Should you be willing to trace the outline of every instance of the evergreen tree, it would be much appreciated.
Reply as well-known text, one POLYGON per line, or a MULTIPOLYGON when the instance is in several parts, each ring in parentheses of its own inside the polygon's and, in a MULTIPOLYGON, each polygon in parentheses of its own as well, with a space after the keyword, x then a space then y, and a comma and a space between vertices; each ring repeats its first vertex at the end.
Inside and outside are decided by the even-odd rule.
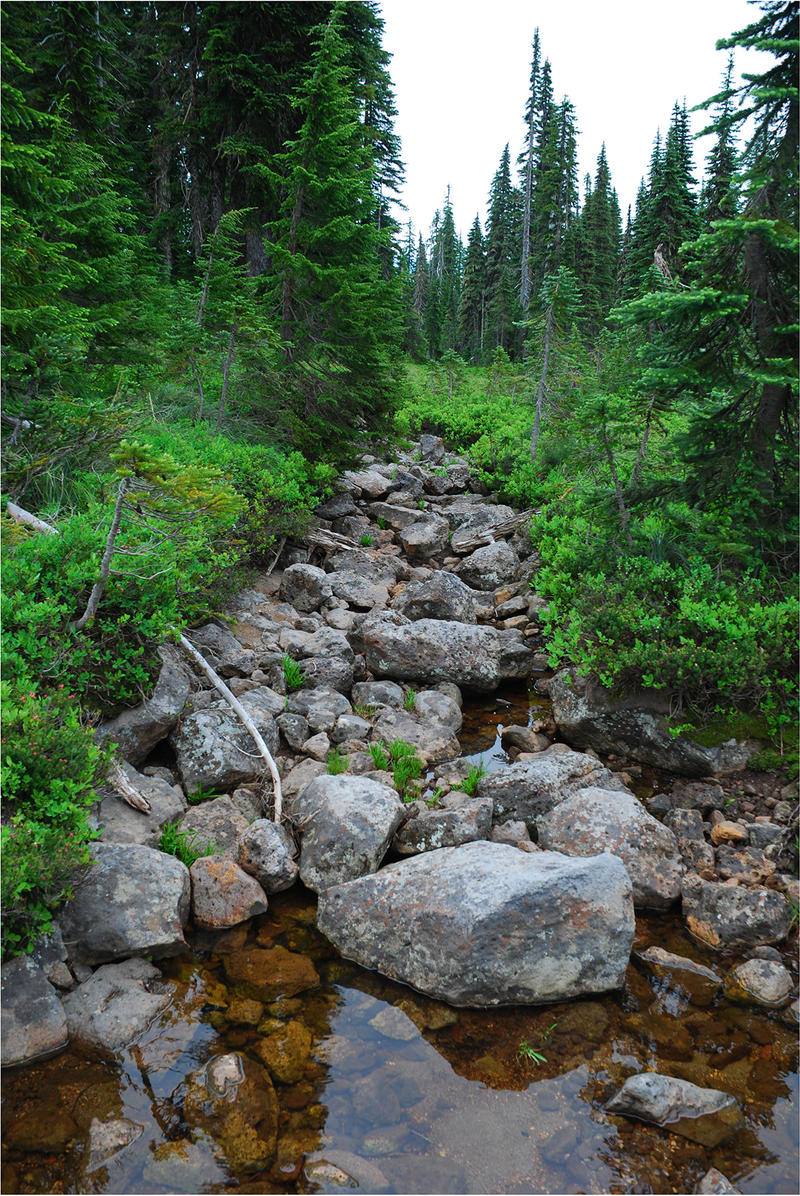
POLYGON ((616 299, 616 287, 619 264, 621 232, 619 207, 616 194, 611 183, 604 144, 598 158, 594 184, 586 199, 580 218, 581 226, 580 242, 582 249, 577 274, 585 305, 585 318, 592 329, 596 332, 616 299))
POLYGON ((534 33, 529 91, 525 114, 526 132, 526 142, 522 160, 523 174, 523 199, 520 277, 520 307, 522 314, 526 317, 529 309, 531 289, 530 269, 531 241, 531 223, 534 165, 535 137, 539 100, 540 78, 540 49, 539 32, 538 27, 534 33))
POLYGON ((303 120, 297 137, 275 161, 282 169, 284 202, 271 249, 276 263, 275 292, 278 307, 285 377, 293 396, 295 443, 318 453, 323 445, 346 456, 351 436, 382 427, 395 392, 389 358, 399 338, 396 282, 384 277, 379 256, 389 237, 375 220, 374 162, 361 134, 359 105, 349 84, 346 48, 340 31, 344 5, 335 5, 330 21, 317 32, 309 76, 296 101, 303 120))
POLYGON ((479 218, 476 214, 469 236, 464 261, 458 322, 459 343, 461 354, 472 363, 483 362, 486 309, 486 258, 483 237, 479 218))
POLYGON ((716 140, 706 159, 706 174, 701 192, 700 209, 702 217, 707 225, 717 219, 731 216, 735 213, 737 204, 737 189, 734 179, 737 163, 737 148, 732 126, 734 121, 733 56, 730 55, 719 96, 713 98, 716 102, 713 126, 702 132, 716 132, 716 140))
POLYGON ((566 243, 570 228, 576 217, 578 204, 577 169, 577 137, 573 106, 566 96, 558 106, 551 105, 548 131, 542 141, 538 162, 533 203, 531 259, 530 265, 531 281, 534 293, 539 292, 546 276, 556 273, 567 252, 566 243))
POLYGON ((665 279, 662 291, 631 303, 622 313, 626 322, 645 323, 659 330, 647 347, 646 384, 687 411, 690 425, 677 444, 687 471, 680 488, 692 504, 715 511, 734 511, 738 530, 748 529, 752 543, 777 555, 774 559, 781 569, 793 566, 794 552, 786 556, 796 492, 797 442, 797 137, 798 5, 771 1, 762 5, 761 18, 720 44, 724 48, 741 45, 770 51, 777 62, 760 75, 747 76, 736 92, 740 102, 736 115, 724 114, 724 126, 732 129, 750 119, 754 129, 740 157, 738 171, 742 187, 740 211, 714 223, 712 230, 685 247, 689 285, 676 286, 665 279))
POLYGON ((486 266, 487 312, 486 325, 487 347, 499 346, 515 354, 519 351, 521 338, 515 323, 518 317, 519 228, 521 212, 520 195, 511 183, 509 146, 506 145, 492 183, 489 198, 489 211, 486 242, 486 266))

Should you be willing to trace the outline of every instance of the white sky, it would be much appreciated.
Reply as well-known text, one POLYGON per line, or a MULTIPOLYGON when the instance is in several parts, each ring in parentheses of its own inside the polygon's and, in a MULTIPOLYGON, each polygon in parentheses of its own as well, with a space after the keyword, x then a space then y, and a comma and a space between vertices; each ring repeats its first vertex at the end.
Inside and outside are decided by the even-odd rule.
MULTIPOLYGON (((624 220, 629 203, 633 207, 640 178, 646 175, 656 130, 666 131, 675 100, 692 106, 719 91, 728 51, 716 51, 714 43, 758 19, 761 9, 742 0, 447 0, 380 0, 385 27, 382 46, 393 56, 390 68, 398 111, 394 129, 401 138, 407 180, 403 198, 408 210, 398 216, 426 237, 436 208, 442 208, 448 183, 457 227, 464 241, 477 213, 485 230, 487 192, 507 141, 515 163, 525 135, 523 116, 527 97, 534 30, 538 25, 543 56, 550 59, 555 101, 566 94, 574 105, 579 133, 579 175, 593 174, 603 140, 624 220)), ((700 178, 709 141, 695 143, 696 175, 700 178)), ((752 55, 746 68, 770 62, 770 55, 752 55)), ((694 131, 703 128, 709 114, 692 114, 694 131)), ((737 74, 746 60, 737 52, 737 74)))

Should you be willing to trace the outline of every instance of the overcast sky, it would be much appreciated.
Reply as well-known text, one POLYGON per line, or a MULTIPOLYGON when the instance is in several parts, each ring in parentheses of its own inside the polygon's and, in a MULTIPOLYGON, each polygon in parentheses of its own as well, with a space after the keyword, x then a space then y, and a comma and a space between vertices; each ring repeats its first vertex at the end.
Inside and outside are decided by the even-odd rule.
MULTIPOLYGON (((634 205, 639 181, 646 174, 656 130, 666 131, 674 102, 686 100, 689 107, 718 92, 728 53, 714 50, 716 41, 758 19, 761 9, 742 0, 520 0, 381 0, 385 49, 393 56, 390 68, 398 111, 395 128, 401 139, 407 180, 403 198, 409 210, 399 216, 426 236, 435 210, 442 207, 449 184, 456 225, 464 241, 477 213, 485 230, 487 192, 507 141, 514 161, 525 137, 523 118, 529 81, 533 33, 538 25, 543 56, 550 58, 555 100, 567 94, 574 105, 579 132, 579 174, 593 173, 603 140, 624 220, 628 204, 634 205)), ((708 146, 707 139, 694 147, 699 178, 708 146)), ((705 126, 706 114, 693 114, 695 132, 705 126)), ((739 53, 737 64, 740 70, 745 58, 739 53)))

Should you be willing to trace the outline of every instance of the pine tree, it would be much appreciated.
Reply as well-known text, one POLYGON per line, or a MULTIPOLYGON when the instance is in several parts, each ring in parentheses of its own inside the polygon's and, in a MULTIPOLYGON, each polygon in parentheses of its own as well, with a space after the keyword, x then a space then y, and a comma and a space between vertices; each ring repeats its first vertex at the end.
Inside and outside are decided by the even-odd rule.
POLYGON ((597 331, 616 298, 616 286, 619 263, 621 232, 619 207, 616 193, 612 187, 604 144, 598 158, 594 184, 586 199, 580 218, 582 255, 578 265, 577 274, 585 306, 585 317, 592 330, 597 331))
POLYGON ((732 126, 734 121, 733 56, 729 55, 721 92, 715 98, 715 111, 713 125, 702 132, 716 132, 716 140, 706 158, 706 174, 703 184, 700 201, 701 216, 707 225, 717 219, 731 216, 735 213, 737 204, 737 189, 734 179, 737 162, 737 148, 732 126))
POLYGON ((274 293, 278 307, 285 377, 293 395, 295 443, 318 453, 323 445, 345 457, 352 436, 382 427, 393 398, 394 386, 389 358, 399 338, 396 282, 385 278, 379 257, 389 238, 375 220, 374 164, 360 131, 359 106, 349 83, 346 47, 340 31, 344 5, 336 4, 329 22, 318 31, 308 79, 296 100, 303 120, 297 137, 276 160, 282 171, 285 200, 271 247, 276 266, 274 293))

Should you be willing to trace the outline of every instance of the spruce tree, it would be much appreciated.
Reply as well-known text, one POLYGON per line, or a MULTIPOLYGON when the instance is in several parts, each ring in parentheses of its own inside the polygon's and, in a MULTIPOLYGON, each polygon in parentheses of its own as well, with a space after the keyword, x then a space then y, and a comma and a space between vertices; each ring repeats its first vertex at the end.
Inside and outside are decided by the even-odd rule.
POLYGON ((518 283, 521 205, 519 192, 513 187, 511 180, 509 147, 506 145, 490 189, 486 243, 487 331, 487 348, 501 347, 516 356, 521 348, 519 331, 515 326, 519 313, 518 296, 519 292, 518 283))
POLYGON ((374 164, 360 130, 360 108, 349 83, 348 52, 340 31, 344 5, 336 5, 329 21, 317 32, 309 75, 296 100, 303 121, 297 136, 275 160, 281 169, 284 199, 271 248, 276 267, 274 293, 280 326, 284 377, 291 393, 294 420, 293 441, 308 451, 348 455, 353 437, 383 427, 395 392, 390 358, 399 340, 397 282, 384 276, 380 258, 389 238, 375 220, 374 164))
POLYGON ((486 259, 484 241, 479 218, 477 214, 469 235, 464 261, 460 304, 458 316, 459 350, 465 359, 475 364, 482 363, 484 356, 485 323, 486 315, 486 259))

